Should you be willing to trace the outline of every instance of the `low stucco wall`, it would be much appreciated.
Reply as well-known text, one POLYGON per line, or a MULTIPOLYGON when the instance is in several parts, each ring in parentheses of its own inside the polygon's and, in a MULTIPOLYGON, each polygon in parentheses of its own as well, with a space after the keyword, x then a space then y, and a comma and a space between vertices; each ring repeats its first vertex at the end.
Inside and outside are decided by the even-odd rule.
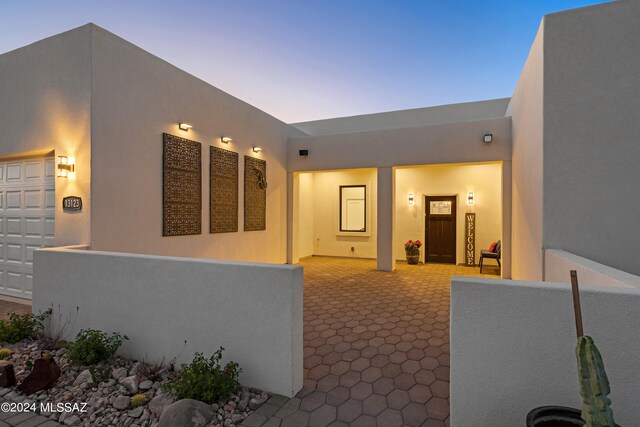
POLYGON ((610 267, 562 250, 545 250, 545 281, 552 282, 570 283, 570 279, 569 270, 576 270, 580 284, 591 284, 610 287, 629 288, 640 289, 640 277, 610 267))
POLYGON ((210 355, 221 345, 225 348, 224 357, 238 362, 242 368, 241 383, 292 397, 302 386, 303 376, 302 308, 303 304, 303 272, 301 267, 282 265, 214 261, 209 260, 102 252, 72 248, 38 249, 34 254, 34 289, 33 312, 59 306, 64 320, 79 308, 77 320, 71 323, 67 338, 73 338, 81 328, 94 328, 109 332, 115 331, 127 334, 129 338, 119 353, 134 358, 160 359, 164 355, 168 361, 176 356, 179 363, 190 362, 195 351, 210 355))
MULTIPOLYGON (((547 405, 562 405, 581 408, 575 353, 576 337, 570 285, 557 283, 513 281, 454 277, 451 286, 451 380, 450 385, 451 425, 456 427, 483 426, 509 427, 524 424, 526 414, 535 407, 547 405)), ((636 425, 640 415, 637 392, 640 388, 640 371, 637 365, 640 343, 637 338, 640 327, 640 294, 637 290, 588 285, 583 285, 580 290, 585 333, 593 337, 601 351, 612 390, 610 396, 616 422, 624 426, 636 425)))

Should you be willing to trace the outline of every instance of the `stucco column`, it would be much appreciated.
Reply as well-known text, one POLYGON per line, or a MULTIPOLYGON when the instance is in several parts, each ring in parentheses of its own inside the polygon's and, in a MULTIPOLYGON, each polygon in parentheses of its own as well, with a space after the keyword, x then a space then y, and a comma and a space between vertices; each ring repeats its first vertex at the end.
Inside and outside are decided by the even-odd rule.
POLYGON ((502 267, 501 271, 503 279, 511 279, 511 265, 512 215, 512 165, 511 161, 504 161, 502 164, 502 251, 501 255, 502 261, 502 267))
POLYGON ((395 213, 394 209, 395 191, 395 171, 390 167, 377 168, 377 269, 383 271, 395 271, 395 263, 394 246, 393 242, 395 230, 395 213))
POLYGON ((294 226, 298 219, 293 217, 296 210, 294 204, 297 202, 294 194, 295 187, 294 174, 291 172, 287 172, 287 217, 286 221, 287 229, 287 252, 286 250, 287 258, 287 264, 294 264, 298 262, 298 260, 294 252, 295 239, 294 226))

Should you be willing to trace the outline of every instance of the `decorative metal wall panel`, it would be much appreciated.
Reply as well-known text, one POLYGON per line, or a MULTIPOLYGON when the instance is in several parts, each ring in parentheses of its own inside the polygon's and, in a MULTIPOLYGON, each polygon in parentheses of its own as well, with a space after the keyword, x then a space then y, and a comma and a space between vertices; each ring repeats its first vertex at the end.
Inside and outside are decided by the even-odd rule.
POLYGON ((251 231, 266 230, 266 189, 267 185, 266 178, 266 161, 248 156, 245 156, 244 185, 244 231, 251 231))
POLYGON ((202 193, 201 182, 202 178, 201 165, 201 144, 197 142, 164 133, 163 138, 163 236, 190 235, 201 234, 202 212, 202 193))
POLYGON ((238 232, 238 165, 239 157, 238 153, 214 147, 210 147, 210 233, 238 232))

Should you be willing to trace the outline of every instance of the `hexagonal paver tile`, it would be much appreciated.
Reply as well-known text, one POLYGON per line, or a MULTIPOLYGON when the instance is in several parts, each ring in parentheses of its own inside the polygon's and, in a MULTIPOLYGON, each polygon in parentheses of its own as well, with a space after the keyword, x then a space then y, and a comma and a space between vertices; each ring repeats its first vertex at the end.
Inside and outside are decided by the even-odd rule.
POLYGON ((363 401, 363 413, 369 415, 376 416, 382 412, 385 408, 387 404, 385 396, 377 394, 372 394, 363 401))
POLYGON ((372 383, 378 379, 382 377, 381 369, 377 367, 371 366, 361 372, 361 380, 367 382, 372 383))
POLYGON ((395 389, 392 379, 388 378, 380 378, 373 383, 373 391, 378 394, 382 395, 386 395, 395 389))
POLYGON ((388 408, 381 413, 377 416, 377 425, 382 426, 401 426, 403 423, 402 415, 400 411, 388 408))
POLYGON ((424 405, 413 402, 411 402, 401 410, 404 422, 404 423, 410 426, 421 426, 427 418, 427 412, 424 405))
POLYGON ((442 398, 434 397, 427 402, 426 406, 428 417, 443 420, 449 416, 449 405, 447 400, 442 398))
POLYGON ((351 392, 350 396, 352 399, 363 400, 369 396, 373 393, 373 389, 371 383, 360 382, 351 387, 351 392))
POLYGON ((343 403, 349 399, 350 395, 350 388, 339 386, 329 391, 326 395, 326 403, 330 405, 337 406, 343 403))
POLYGON ((350 387, 361 381, 361 377, 360 372, 354 371, 349 371, 344 374, 340 376, 340 385, 346 387, 350 387))
POLYGON ((407 360, 401 364, 401 368, 403 372, 411 374, 413 374, 417 372, 421 369, 420 363, 414 360, 407 360))
POLYGON ((318 408, 325 403, 326 393, 319 391, 315 391, 302 398, 299 409, 304 411, 311 412, 318 408))
POLYGON ((437 380, 429 386, 431 391, 433 395, 445 399, 449 397, 449 382, 441 380, 437 380))
POLYGON ((358 371, 360 372, 364 370, 369 367, 371 363, 370 359, 362 357, 361 357, 351 362, 351 370, 358 371))
POLYGON ((350 363, 342 360, 332 365, 330 369, 330 373, 334 375, 340 376, 344 374, 350 370, 350 363))
POLYGON ((368 415, 363 414, 350 424, 351 427, 376 427, 377 423, 376 418, 368 415))
POLYGON ((401 373, 394 378, 394 384, 396 388, 403 390, 408 390, 416 384, 414 376, 410 374, 405 373, 401 373))
POLYGON ((337 407, 337 420, 345 422, 350 423, 359 417, 362 413, 362 401, 358 400, 350 399, 337 407))
POLYGON ((431 389, 427 386, 422 384, 417 384, 412 387, 409 391, 410 400, 417 403, 424 404, 432 397, 432 393, 431 389))
POLYGON ((386 396, 387 403, 388 407, 395 409, 401 409, 405 406, 410 402, 410 398, 408 392, 403 390, 395 389, 386 396))
POLYGON ((382 376, 385 377, 390 378, 394 378, 402 372, 400 365, 392 363, 390 363, 381 368, 382 376))
POLYGON ((324 404, 312 412, 310 416, 309 423, 309 427, 323 427, 327 426, 336 420, 337 407, 333 406, 324 404))

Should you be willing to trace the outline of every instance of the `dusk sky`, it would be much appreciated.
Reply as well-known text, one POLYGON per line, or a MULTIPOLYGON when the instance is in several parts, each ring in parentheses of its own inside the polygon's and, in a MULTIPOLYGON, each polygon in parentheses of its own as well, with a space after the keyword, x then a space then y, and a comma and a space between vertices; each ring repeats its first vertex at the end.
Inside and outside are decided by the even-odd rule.
POLYGON ((294 122, 511 96, 543 14, 598 3, 601 1, 574 0, 496 1, 466 0, 413 1, 341 0, 206 0, 198 1, 48 0, 0 0, 0 54, 92 21, 184 70, 286 122, 294 122))

